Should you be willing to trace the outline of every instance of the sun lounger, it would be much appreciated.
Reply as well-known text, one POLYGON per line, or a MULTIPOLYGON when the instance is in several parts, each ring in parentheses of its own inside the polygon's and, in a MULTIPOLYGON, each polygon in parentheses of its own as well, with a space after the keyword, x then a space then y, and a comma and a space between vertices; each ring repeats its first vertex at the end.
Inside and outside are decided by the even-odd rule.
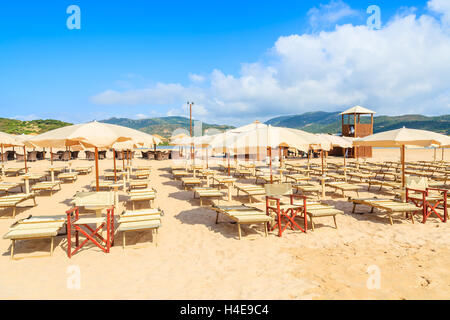
POLYGON ((19 187, 21 188, 21 192, 23 192, 23 184, 14 182, 9 182, 4 181, 0 182, 0 190, 1 192, 5 192, 7 194, 13 189, 19 187))
POLYGON ((32 186, 32 191, 36 192, 45 191, 49 191, 51 195, 53 195, 53 191, 61 190, 61 182, 59 181, 53 181, 55 182, 49 181, 42 181, 44 182, 39 182, 32 186))
POLYGON ((79 174, 88 174, 92 172, 92 166, 88 166, 86 167, 78 167, 74 168, 74 171, 78 173, 79 174))
POLYGON ((148 179, 150 177, 151 171, 149 170, 139 170, 134 173, 135 178, 138 179, 148 179))
POLYGON ((5 175, 11 174, 12 175, 17 176, 25 170, 24 168, 5 168, 5 175))
POLYGON ((16 209, 17 205, 21 203, 30 199, 33 199, 34 205, 34 206, 38 205, 36 203, 36 197, 35 193, 31 193, 27 194, 24 193, 20 194, 9 195, 1 197, 0 198, 0 208, 11 208, 13 209, 13 213, 12 218, 14 218, 16 214, 16 209))
POLYGON ((124 172, 122 171, 116 171, 116 174, 113 173, 115 172, 107 172, 103 173, 103 178, 106 180, 112 180, 116 179, 118 180, 122 178, 124 172))
POLYGON ((338 215, 344 214, 345 211, 339 210, 332 206, 324 203, 318 202, 312 202, 308 201, 304 195, 302 200, 293 200, 291 204, 302 206, 303 210, 302 209, 302 214, 304 214, 305 210, 311 222, 312 231, 315 231, 315 223, 314 221, 318 218, 328 217, 332 217, 334 222, 335 228, 338 229, 336 217, 338 215))
POLYGON ((335 189, 335 191, 336 193, 338 189, 339 190, 342 192, 342 196, 345 197, 345 192, 351 191, 355 191, 358 197, 359 197, 359 193, 358 191, 360 188, 360 186, 348 183, 342 182, 330 182, 326 184, 328 186, 335 189))
POLYGON ((365 173, 359 172, 349 171, 345 174, 351 178, 356 180, 357 179, 362 182, 369 180, 375 177, 375 174, 371 173, 365 173))
POLYGON ((247 178, 248 177, 252 176, 253 173, 252 172, 250 169, 236 169, 234 172, 234 176, 239 177, 247 178))
POLYGON ((266 195, 265 188, 260 186, 250 185, 239 185, 241 186, 235 185, 235 187, 237 191, 237 195, 239 198, 239 193, 241 192, 245 194, 247 196, 250 203, 252 202, 252 197, 260 195, 266 195))
POLYGON ((71 181, 72 183, 76 181, 78 176, 78 173, 76 172, 66 172, 58 175, 58 179, 64 181, 71 181))
POLYGON ((384 180, 369 179, 366 183, 368 183, 368 191, 370 191, 371 186, 378 185, 380 186, 379 191, 384 187, 390 188, 391 190, 393 189, 400 188, 402 183, 390 181, 384 180))
POLYGON ((12 225, 7 233, 2 238, 11 240, 10 258, 14 261, 15 242, 22 240, 30 240, 50 238, 51 239, 50 252, 50 257, 53 253, 54 243, 54 237, 58 235, 58 231, 65 225, 65 217, 35 217, 37 218, 31 217, 17 222, 12 225))
POLYGON ((139 179, 141 180, 130 180, 128 183, 128 190, 138 189, 142 189, 149 188, 150 186, 150 182, 149 180, 145 180, 139 179))
POLYGON ((366 198, 349 198, 349 201, 353 203, 353 208, 352 213, 355 213, 356 205, 360 204, 361 205, 365 205, 371 207, 371 214, 375 208, 384 211, 387 215, 389 219, 391 225, 393 225, 392 214, 396 213, 400 213, 411 214, 411 220, 414 224, 414 212, 417 211, 417 207, 413 204, 391 199, 366 198))
POLYGON ((132 202, 133 211, 135 207, 135 202, 148 201, 151 208, 156 197, 156 190, 152 188, 147 188, 149 189, 142 189, 132 190, 128 192, 129 199, 128 202, 132 202))
MULTIPOLYGON (((111 189, 113 184, 114 184, 114 181, 110 181, 100 180, 99 183, 99 189, 105 189, 109 190, 111 189)), ((91 188, 91 190, 95 190, 97 186, 97 185, 96 181, 92 181, 90 186, 91 188)))
POLYGON ((320 185, 310 184, 293 184, 292 187, 297 191, 295 192, 300 192, 301 194, 306 196, 309 194, 315 194, 315 196, 319 199, 321 194, 322 188, 320 185))
POLYGON ((179 179, 183 177, 185 177, 191 175, 189 172, 182 170, 174 170, 173 172, 172 170, 172 175, 174 179, 179 179))
POLYGON ((295 182, 293 183, 297 183, 303 181, 307 181, 311 179, 311 177, 307 176, 306 176, 303 174, 289 174, 285 176, 286 182, 289 182, 291 180, 295 182))
POLYGON ((238 236, 240 241, 242 237, 241 226, 243 224, 262 224, 264 228, 265 236, 269 235, 268 234, 268 228, 267 224, 272 221, 272 218, 265 214, 265 212, 257 208, 252 207, 248 207, 244 205, 240 205, 236 206, 213 206, 212 208, 216 213, 216 224, 218 223, 219 213, 223 214, 235 222, 236 222, 238 229, 238 236))
POLYGON ((185 178, 181 178, 183 188, 186 190, 195 186, 200 186, 202 185, 202 181, 200 178, 184 177, 185 178))
POLYGON ((150 166, 138 166, 133 169, 136 171, 151 171, 152 167, 150 166))
POLYGON ((152 239, 154 239, 155 244, 157 247, 157 240, 158 230, 161 226, 161 218, 164 214, 163 210, 157 209, 144 209, 146 210, 127 211, 123 212, 120 216, 118 221, 119 225, 117 231, 122 232, 123 240, 123 250, 126 246, 126 240, 125 233, 132 231, 143 231, 152 230, 152 239))
POLYGON ((217 199, 219 203, 223 196, 223 193, 218 190, 214 188, 209 188, 195 187, 194 189, 193 187, 194 194, 194 198, 198 198, 200 202, 201 207, 203 203, 203 199, 217 199))
POLYGON ((272 177, 272 179, 270 175, 257 175, 256 177, 255 184, 258 184, 258 182, 262 181, 262 184, 272 183, 276 182, 280 182, 280 176, 275 174, 273 174, 272 177))

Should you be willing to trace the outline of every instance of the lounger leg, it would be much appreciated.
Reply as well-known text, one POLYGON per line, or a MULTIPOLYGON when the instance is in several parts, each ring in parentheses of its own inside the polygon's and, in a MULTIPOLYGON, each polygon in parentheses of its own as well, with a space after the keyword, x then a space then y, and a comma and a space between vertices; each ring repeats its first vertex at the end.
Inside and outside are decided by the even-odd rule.
POLYGON ((267 237, 268 235, 268 228, 267 223, 264 223, 265 236, 267 237))
POLYGON ((334 222, 336 230, 337 229, 338 229, 336 217, 336 215, 333 215, 334 222))
POLYGON ((123 249, 125 249, 126 240, 125 237, 125 232, 123 232, 123 249))
POLYGON ((13 210, 13 218, 15 218, 16 212, 16 208, 14 205, 13 210))
POLYGON ((392 215, 388 214, 391 226, 392 224, 393 226, 393 221, 391 216, 392 215))
POLYGON ((50 252, 50 256, 54 255, 53 254, 54 244, 54 237, 51 237, 51 243, 50 252))
POLYGON ((155 229, 155 244, 157 248, 158 246, 158 229, 155 229))
POLYGON ((11 242, 11 260, 14 260, 14 254, 15 240, 11 240, 12 244, 11 242))
POLYGON ((353 206, 352 213, 355 213, 356 205, 356 203, 354 203, 353 206))
POLYGON ((214 223, 218 224, 218 222, 219 212, 216 212, 216 222, 214 223))
POLYGON ((241 240, 241 227, 239 223, 238 224, 238 230, 239 240, 241 240))
POLYGON ((310 217, 312 229, 312 231, 315 231, 315 227, 314 223, 313 218, 311 215, 310 217))

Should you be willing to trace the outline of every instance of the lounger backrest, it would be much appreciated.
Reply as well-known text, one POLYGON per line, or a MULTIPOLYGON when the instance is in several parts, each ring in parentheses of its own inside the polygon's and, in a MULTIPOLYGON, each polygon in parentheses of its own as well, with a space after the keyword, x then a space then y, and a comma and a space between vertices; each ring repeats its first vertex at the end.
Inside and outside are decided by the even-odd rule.
POLYGON ((273 196, 279 196, 288 195, 292 194, 292 185, 289 183, 284 183, 282 184, 265 184, 265 189, 266 195, 270 197, 273 196))

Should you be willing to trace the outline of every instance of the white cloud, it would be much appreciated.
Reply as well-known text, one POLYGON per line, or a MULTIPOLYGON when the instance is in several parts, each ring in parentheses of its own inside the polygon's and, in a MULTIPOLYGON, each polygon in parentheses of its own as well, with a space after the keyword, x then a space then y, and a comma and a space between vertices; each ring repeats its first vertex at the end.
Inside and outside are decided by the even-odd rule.
POLYGON ((204 76, 196 74, 189 74, 189 79, 193 82, 197 83, 201 83, 205 81, 207 79, 204 76))
MULTIPOLYGON (((165 105, 172 108, 170 114, 187 115, 185 101, 194 101, 200 106, 194 113, 198 118, 208 122, 241 124, 258 118, 262 120, 281 114, 293 114, 316 110, 334 111, 360 104, 383 114, 400 114, 413 113, 436 114, 450 113, 450 35, 447 20, 450 14, 449 1, 435 0, 429 2, 429 9, 442 14, 438 19, 426 14, 417 16, 404 9, 379 30, 370 30, 364 25, 339 25, 334 30, 280 37, 273 46, 274 59, 270 61, 243 65, 239 75, 226 74, 219 70, 213 70, 201 87, 194 83, 187 87, 180 84, 158 84, 152 87, 138 90, 116 91, 108 90, 93 97, 93 101, 102 104, 138 105, 143 103, 165 105)), ((330 21, 337 18, 330 14, 330 21)))
POLYGON ((334 26, 338 22, 345 18, 354 17, 359 15, 360 13, 356 10, 351 9, 347 4, 340 0, 333 0, 327 4, 320 4, 318 9, 317 7, 312 8, 308 11, 309 21, 310 25, 315 29, 319 27, 325 27, 334 26))
POLYGON ((448 0, 432 0, 428 2, 428 6, 431 10, 436 12, 440 14, 442 14, 442 20, 444 24, 450 25, 450 1, 448 0))

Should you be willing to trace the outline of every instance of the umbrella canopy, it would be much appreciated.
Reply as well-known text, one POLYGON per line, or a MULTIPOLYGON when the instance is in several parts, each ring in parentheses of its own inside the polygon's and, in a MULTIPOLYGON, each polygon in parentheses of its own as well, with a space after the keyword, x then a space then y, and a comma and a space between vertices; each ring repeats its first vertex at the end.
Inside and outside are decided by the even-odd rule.
POLYGON ((402 128, 400 129, 392 130, 379 133, 369 136, 363 138, 355 139, 353 143, 357 146, 387 147, 400 147, 404 145, 407 146, 418 146, 425 147, 434 145, 441 146, 450 146, 450 137, 445 135, 425 130, 402 128))
POLYGON ((332 146, 332 147, 351 148, 353 145, 352 140, 344 137, 334 135, 326 134, 317 134, 318 137, 323 139, 329 142, 332 146))
POLYGON ((50 131, 27 140, 28 142, 41 147, 68 147, 80 145, 86 148, 95 148, 96 179, 97 191, 99 191, 98 148, 110 148, 114 143, 123 142, 131 140, 135 142, 138 141, 141 143, 155 143, 159 140, 148 134, 136 130, 121 126, 104 123, 100 123, 95 121, 88 123, 68 126, 50 131))
POLYGON ((362 138, 355 139, 352 143, 356 146, 388 147, 401 147, 402 179, 402 187, 405 187, 405 152, 406 146, 419 146, 424 147, 437 145, 442 147, 450 145, 450 137, 430 131, 424 130, 403 128, 399 129, 387 131, 362 138))
POLYGON ((34 137, 26 141, 40 147, 63 147, 72 146, 80 144, 87 148, 109 148, 116 142, 120 142, 130 140, 137 136, 146 135, 145 133, 132 129, 121 126, 93 121, 93 122, 68 126, 49 131, 34 137))
POLYGON ((24 144, 21 139, 20 139, 16 136, 7 133, 1 132, 0 133, 0 144, 4 146, 4 147, 23 146, 24 146, 24 144))

